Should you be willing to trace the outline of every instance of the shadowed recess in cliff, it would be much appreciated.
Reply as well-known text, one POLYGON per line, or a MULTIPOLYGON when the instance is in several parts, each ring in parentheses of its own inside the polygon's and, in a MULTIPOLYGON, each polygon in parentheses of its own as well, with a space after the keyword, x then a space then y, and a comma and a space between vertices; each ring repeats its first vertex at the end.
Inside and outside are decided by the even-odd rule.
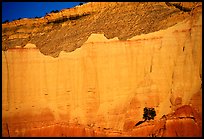
MULTIPOLYGON (((6 50, 15 46, 23 46, 29 42, 35 44, 44 55, 49 55, 53 57, 58 57, 60 52, 63 51, 70 52, 82 46, 91 34, 95 33, 99 33, 104 34, 106 38, 110 39, 116 37, 120 40, 126 40, 138 35, 151 33, 156 31, 163 30, 176 24, 191 16, 189 15, 190 10, 184 12, 179 9, 187 9, 179 5, 179 8, 172 6, 163 2, 162 3, 156 2, 114 2, 112 3, 88 3, 78 7, 77 6, 75 15, 70 15, 68 16, 63 12, 71 10, 69 9, 63 10, 58 13, 53 13, 49 15, 51 17, 46 16, 40 20, 45 20, 45 24, 38 24, 34 23, 30 25, 26 24, 18 27, 18 30, 8 26, 2 27, 3 34, 2 35, 2 50, 6 50), (81 9, 83 14, 76 13, 81 9), (84 13, 82 9, 90 9, 88 10, 84 10, 84 13), (94 10, 94 5, 97 5, 94 10)), ((189 9, 195 6, 197 2, 191 4, 189 9)), ((37 21, 38 19, 32 19, 37 21)))

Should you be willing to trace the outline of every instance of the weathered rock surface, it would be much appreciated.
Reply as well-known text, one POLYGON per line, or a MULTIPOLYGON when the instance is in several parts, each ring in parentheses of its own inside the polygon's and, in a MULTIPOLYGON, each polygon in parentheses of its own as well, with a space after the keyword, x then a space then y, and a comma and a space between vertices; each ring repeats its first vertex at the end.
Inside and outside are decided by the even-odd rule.
POLYGON ((108 39, 112 38, 117 37, 121 40, 126 40, 131 38, 137 35, 143 34, 147 34, 153 32, 165 29, 174 25, 186 18, 191 17, 188 11, 182 10, 188 8, 190 11, 201 4, 197 2, 187 3, 173 3, 171 4, 163 2, 162 3, 154 2, 114 2, 110 3, 102 2, 95 2, 93 3, 89 3, 69 9, 65 9, 57 13, 48 14, 44 17, 40 18, 16 20, 12 22, 8 23, 2 25, 2 41, 3 50, 6 50, 15 46, 19 45, 23 46, 29 43, 37 44, 36 45, 43 54, 47 55, 51 55, 53 57, 58 57, 61 51, 71 52, 80 47, 84 44, 91 34, 104 34, 108 39))
MULTIPOLYGON (((2 51, 2 127, 2 132, 3 136, 201 136, 202 126, 202 99, 202 71, 202 5, 192 3, 186 6, 193 6, 192 10, 184 14, 180 20, 171 22, 165 27, 159 27, 150 31, 139 33, 134 31, 126 36, 122 36, 127 33, 121 29, 122 37, 116 31, 114 35, 108 37, 103 34, 98 34, 90 33, 85 40, 79 40, 83 45, 74 51, 68 53, 60 50, 66 50, 61 43, 61 36, 58 41, 59 47, 53 45, 53 38, 48 39, 49 35, 56 34, 57 29, 47 34, 44 31, 45 38, 37 37, 35 41, 50 41, 49 45, 42 44, 25 41, 25 46, 11 41, 6 42, 3 37, 3 43, 7 44, 8 51, 2 51), (145 122, 138 126, 133 125, 142 120, 143 112, 144 107, 154 107, 156 111, 156 116, 154 121, 145 122), (46 56, 41 52, 45 50, 51 56, 46 56), (58 57, 54 58, 52 53, 59 53, 58 57)), ((178 8, 168 4, 163 3, 161 4, 155 4, 158 9, 172 7, 177 11, 178 8)), ((103 16, 104 12, 108 11, 105 7, 103 12, 89 17, 92 18, 103 16)), ((108 8, 116 7, 114 15, 117 12, 117 7, 118 3, 111 3, 108 8)), ((78 26, 83 21, 77 21, 76 26, 78 26)), ((8 29, 8 25, 3 25, 3 31, 8 32, 4 30, 4 26, 8 29)), ((18 41, 24 42, 21 36, 18 41)), ((65 30, 71 29, 64 25, 65 30)), ((164 24, 165 20, 157 25, 164 24)), ((14 38, 17 36, 4 36, 14 38)))

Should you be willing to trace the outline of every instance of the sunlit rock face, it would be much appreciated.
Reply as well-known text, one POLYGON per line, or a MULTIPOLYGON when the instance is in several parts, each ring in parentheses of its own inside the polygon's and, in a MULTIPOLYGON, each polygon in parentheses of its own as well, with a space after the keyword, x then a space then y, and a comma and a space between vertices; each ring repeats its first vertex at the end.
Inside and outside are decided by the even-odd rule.
POLYGON ((147 34, 138 35, 126 40, 120 40, 116 37, 112 39, 108 39, 102 34, 91 34, 84 44, 79 48, 72 52, 61 52, 58 57, 54 58, 50 56, 46 56, 39 51, 35 44, 29 43, 24 46, 16 46, 5 51, 2 51, 2 132, 3 136, 201 136, 202 126, 202 106, 201 102, 202 94, 202 51, 202 10, 195 8, 190 17, 175 25, 166 29, 147 34), (134 125, 143 119, 143 109, 146 107, 153 107, 156 111, 156 117, 151 121, 147 121, 138 126, 134 125))

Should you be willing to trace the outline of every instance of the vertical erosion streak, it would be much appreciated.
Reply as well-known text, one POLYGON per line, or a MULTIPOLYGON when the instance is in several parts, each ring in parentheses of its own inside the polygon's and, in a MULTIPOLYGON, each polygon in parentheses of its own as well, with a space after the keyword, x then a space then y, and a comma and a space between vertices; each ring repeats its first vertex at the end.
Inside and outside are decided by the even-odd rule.
POLYGON ((152 71, 153 62, 155 51, 155 47, 153 45, 153 48, 151 57, 150 70, 150 74, 152 71))
MULTIPOLYGON (((8 107, 6 108, 9 108, 5 110, 8 111, 9 111, 10 107, 10 103, 9 90, 10 85, 9 84, 9 70, 8 61, 6 56, 6 52, 4 51, 3 50, 5 57, 7 69, 7 77, 8 75, 7 80, 7 97, 8 107)), ((10 134, 8 124, 8 120, 6 120, 6 125, 9 138, 10 136, 10 134)), ((3 96, 3 91, 2 94, 3 96)), ((6 119, 7 119, 7 118, 6 117, 6 119)))
POLYGON ((8 133, 8 137, 10 137, 9 126, 8 128, 8 123, 6 123, 6 125, 8 133))
POLYGON ((152 54, 150 66, 150 74, 152 71, 153 59, 153 54, 152 54))
POLYGON ((59 119, 59 112, 58 107, 61 106, 61 103, 59 103, 60 101, 59 97, 60 98, 61 89, 60 91, 59 84, 60 84, 59 79, 60 74, 59 71, 60 64, 60 60, 58 59, 60 59, 58 56, 57 62, 56 60, 57 64, 56 67, 57 65, 57 70, 55 75, 57 76, 56 79, 56 89, 54 102, 51 102, 55 104, 54 107, 55 107, 54 110, 55 108, 54 112, 55 110, 54 116, 55 114, 55 119, 59 119))
MULTIPOLYGON (((46 87, 43 87, 43 93, 47 93, 46 94, 48 93, 48 89, 47 86, 48 88, 47 83, 47 76, 46 63, 45 58, 43 61, 43 65, 45 65, 43 67, 44 71, 43 69, 44 73, 44 79, 45 83, 44 81, 45 85, 44 86, 46 87)), ((46 100, 47 100, 47 99, 46 98, 46 100)))
POLYGON ((7 69, 7 77, 8 75, 7 80, 7 95, 8 109, 7 108, 8 112, 10 108, 10 103, 9 90, 10 85, 9 84, 10 79, 9 78, 9 69, 8 62, 6 54, 5 50, 4 52, 3 50, 5 57, 7 69))

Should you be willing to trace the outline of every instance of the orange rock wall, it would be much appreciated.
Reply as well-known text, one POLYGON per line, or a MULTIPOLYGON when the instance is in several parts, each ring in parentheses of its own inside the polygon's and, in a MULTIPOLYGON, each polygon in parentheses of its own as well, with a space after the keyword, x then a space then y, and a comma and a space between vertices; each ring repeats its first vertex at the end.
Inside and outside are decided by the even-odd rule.
MULTIPOLYGON (((72 124, 80 124, 90 126, 119 130, 123 130, 126 123, 132 121, 136 123, 142 119, 144 107, 154 107, 157 115, 154 119, 159 119, 165 114, 172 112, 181 105, 190 104, 191 98, 199 91, 201 87, 202 39, 202 15, 193 17, 164 30, 144 35, 136 36, 126 41, 120 41, 116 38, 108 40, 101 34, 92 34, 83 46, 70 53, 61 52, 58 58, 43 55, 39 50, 32 46, 23 49, 18 47, 7 51, 2 51, 2 93, 3 133, 7 134, 7 127, 10 132, 10 136, 20 136, 25 132, 29 137, 28 129, 33 127, 40 128, 47 128, 53 123, 64 122, 72 124)), ((167 128, 171 127, 171 122, 168 122, 167 128)))

